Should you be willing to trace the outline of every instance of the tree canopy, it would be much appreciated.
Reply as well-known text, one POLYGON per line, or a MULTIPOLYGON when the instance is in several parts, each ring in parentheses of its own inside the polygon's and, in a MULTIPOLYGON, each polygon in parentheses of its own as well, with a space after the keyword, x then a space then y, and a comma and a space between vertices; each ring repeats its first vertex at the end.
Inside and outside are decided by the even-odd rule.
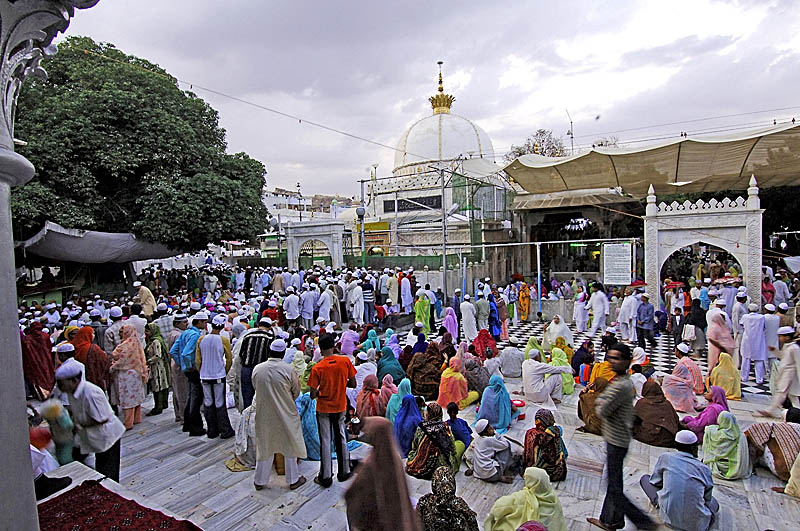
POLYGON ((557 137, 549 130, 543 129, 539 129, 527 138, 523 144, 519 145, 513 145, 508 153, 504 156, 504 160, 510 162, 523 155, 536 153, 540 155, 552 157, 560 156, 564 156, 566 151, 562 137, 557 137))
POLYGON ((49 79, 25 81, 18 103, 15 137, 28 143, 17 150, 37 167, 33 181, 12 191, 12 211, 16 238, 29 237, 49 219, 66 227, 114 232, 126 232, 182 250, 196 250, 223 239, 245 239, 264 231, 267 211, 260 200, 266 171, 262 164, 244 153, 226 154, 225 130, 219 126, 217 112, 193 92, 181 90, 176 79, 154 63, 126 54, 107 43, 97 43, 87 37, 70 37, 59 45, 59 53, 43 62, 49 79))

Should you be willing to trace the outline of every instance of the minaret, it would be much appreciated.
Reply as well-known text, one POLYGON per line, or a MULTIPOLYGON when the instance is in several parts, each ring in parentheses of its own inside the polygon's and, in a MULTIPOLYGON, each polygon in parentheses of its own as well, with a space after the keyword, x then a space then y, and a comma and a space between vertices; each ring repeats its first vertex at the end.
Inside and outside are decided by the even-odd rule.
POLYGON ((439 69, 439 76, 438 93, 428 99, 432 106, 434 115, 439 114, 449 114, 452 104, 455 100, 455 96, 444 94, 442 73, 441 68, 443 61, 438 61, 439 69))

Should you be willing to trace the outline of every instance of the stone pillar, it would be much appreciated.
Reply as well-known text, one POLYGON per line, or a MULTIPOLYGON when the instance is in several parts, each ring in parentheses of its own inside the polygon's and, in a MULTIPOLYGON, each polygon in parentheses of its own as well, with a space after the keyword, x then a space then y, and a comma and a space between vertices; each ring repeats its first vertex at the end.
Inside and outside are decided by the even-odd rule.
POLYGON ((1 36, 0 107, 0 224, 0 343, 2 350, 3 383, 0 387, 0 446, 4 452, 0 464, 0 529, 18 531, 39 530, 29 449, 29 438, 26 414, 21 351, 16 309, 17 305, 10 196, 11 187, 25 184, 34 176, 34 167, 28 160, 14 152, 13 132, 17 98, 25 77, 31 74, 44 78, 46 74, 39 64, 45 54, 53 52, 50 46, 55 36, 66 29, 76 8, 89 8, 99 0, 0 0, 0 26, 3 30, 1 36))
POLYGON ((759 212, 746 223, 746 260, 741 263, 743 270, 743 280, 751 301, 760 305, 761 301, 762 261, 763 244, 762 237, 762 227, 763 211, 760 207, 759 189, 755 177, 751 175, 748 188, 747 209, 759 212))
POLYGON ((658 210, 654 188, 651 183, 648 192, 646 210, 644 221, 644 264, 645 282, 648 284, 646 290, 654 304, 659 301, 660 265, 658 233, 658 223, 657 216, 658 210))

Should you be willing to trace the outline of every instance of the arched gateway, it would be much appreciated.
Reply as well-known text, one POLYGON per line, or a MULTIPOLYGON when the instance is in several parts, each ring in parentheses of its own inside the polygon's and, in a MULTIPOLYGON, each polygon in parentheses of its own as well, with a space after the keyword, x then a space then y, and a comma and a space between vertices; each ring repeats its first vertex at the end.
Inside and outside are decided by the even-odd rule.
POLYGON ((657 300, 661 268, 669 256, 678 249, 703 241, 729 252, 742 266, 744 283, 751 301, 759 303, 761 299, 762 215, 756 180, 753 175, 749 181, 748 198, 743 198, 690 202, 656 203, 656 196, 652 184, 648 191, 645 221, 645 280, 648 285, 647 290, 653 300, 657 300))
POLYGON ((299 256, 304 244, 310 241, 320 242, 325 245, 330 253, 332 268, 337 269, 344 266, 343 243, 345 228, 345 222, 336 220, 326 219, 298 222, 289 222, 286 226, 285 232, 287 240, 288 263, 290 268, 295 269, 299 268, 299 256))

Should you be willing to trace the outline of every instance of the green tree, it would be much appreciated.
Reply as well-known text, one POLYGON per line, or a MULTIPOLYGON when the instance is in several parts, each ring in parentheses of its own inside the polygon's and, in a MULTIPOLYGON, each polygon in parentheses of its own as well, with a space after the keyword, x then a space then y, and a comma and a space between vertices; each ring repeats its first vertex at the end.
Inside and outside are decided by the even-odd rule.
POLYGON ((512 145, 511 149, 504 157, 505 161, 510 162, 523 155, 530 154, 537 154, 550 157, 563 156, 567 153, 564 144, 562 137, 557 137, 549 130, 543 129, 539 129, 527 138, 523 144, 519 145, 512 145))
POLYGON ((260 199, 266 171, 263 165, 245 154, 226 154, 225 131, 218 124, 218 113, 195 94, 180 89, 177 80, 156 64, 125 54, 109 43, 97 43, 86 37, 71 37, 59 45, 59 53, 43 63, 49 74, 47 81, 33 80, 24 87, 19 98, 15 136, 29 143, 18 150, 36 166, 35 179, 12 192, 12 209, 16 237, 23 238, 38 230, 47 219, 68 227, 115 232, 127 232, 183 250, 194 250, 221 239, 249 238, 265 229, 266 210, 260 199))

